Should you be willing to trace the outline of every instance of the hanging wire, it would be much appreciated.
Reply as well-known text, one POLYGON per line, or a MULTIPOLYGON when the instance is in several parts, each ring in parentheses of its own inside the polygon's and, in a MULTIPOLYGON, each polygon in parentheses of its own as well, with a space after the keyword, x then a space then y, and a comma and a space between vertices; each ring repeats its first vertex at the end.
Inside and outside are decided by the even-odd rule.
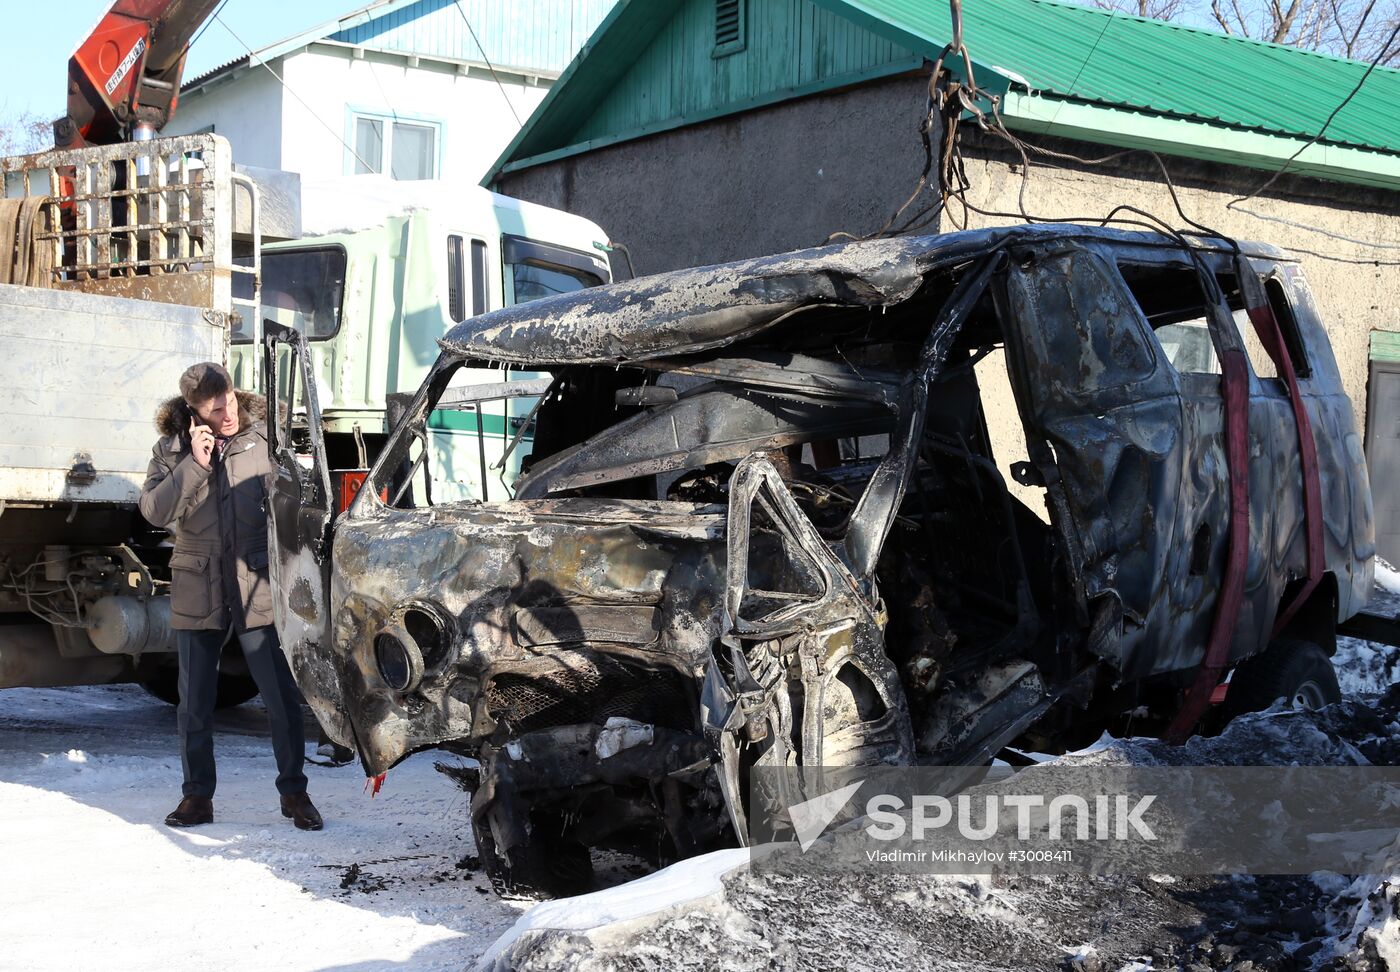
POLYGON ((193 47, 219 16, 228 2, 228 0, 222 0, 211 16, 200 28, 189 43, 189 49, 193 47))
POLYGON ((1237 203, 1246 202, 1266 190, 1285 174, 1290 165, 1305 151, 1320 140, 1337 116, 1359 92, 1380 62, 1388 55, 1391 46, 1400 32, 1400 20, 1391 33, 1354 87, 1338 105, 1334 108, 1316 134, 1300 147, 1263 183, 1249 194, 1232 200, 1226 204, 1226 208, 1234 208, 1237 203))
MULTIPOLYGON (((982 210, 968 203, 964 194, 957 194, 958 202, 974 212, 1006 218, 1022 218, 1029 222, 1046 222, 1117 221, 1095 217, 1054 218, 1033 216, 1026 211, 1025 196, 1030 170, 1029 153, 1091 167, 1111 163, 1130 155, 1139 154, 1148 156, 1157 168, 1177 214, 1182 221, 1203 235, 1216 237, 1227 242, 1237 253, 1240 247, 1234 238, 1189 216, 1180 198, 1179 192, 1161 156, 1148 149, 1127 149, 1098 158, 1090 159, 1041 147, 1025 141, 1012 134, 998 115, 989 130, 1010 143, 1022 157, 1023 165, 1018 196, 1018 213, 1000 213, 982 210)), ((1357 258, 1319 252, 1290 244, 1287 249, 1320 259, 1346 264, 1379 266, 1400 265, 1400 261, 1389 261, 1372 258, 1357 258)), ((1355 240, 1346 240, 1365 246, 1390 246, 1355 240)), ((1043 167, 1065 170, 1065 166, 1047 162, 1043 167)), ((1120 209, 1141 212, 1130 207, 1118 207, 1110 217, 1120 209)), ((1152 216, 1161 225, 1166 226, 1158 217, 1152 216)))
MULTIPOLYGON (((364 60, 369 70, 370 75, 381 95, 393 122, 399 122, 399 117, 391 100, 382 85, 377 75, 372 58, 367 56, 364 60)), ((394 166, 393 156, 389 155, 388 164, 391 178, 397 180, 399 176, 394 166)), ((382 132, 380 138, 380 150, 382 155, 387 144, 382 132)), ((391 132, 391 138, 395 137, 391 132)))
POLYGON ((469 19, 464 9, 461 5, 461 0, 454 0, 454 5, 461 17, 479 51, 492 77, 495 81, 502 95, 518 126, 523 128, 523 123, 493 66, 483 46, 479 40, 469 19))
POLYGON ((245 49, 251 62, 256 59, 271 74, 281 87, 306 109, 310 115, 339 141, 355 160, 369 172, 374 171, 345 140, 343 136, 317 115, 305 100, 300 97, 266 61, 259 58, 247 43, 223 21, 216 16, 215 18, 226 31, 245 49))
MULTIPOLYGON (((1000 114, 1000 97, 978 88, 963 34, 961 0, 950 0, 953 41, 942 50, 930 73, 928 106, 919 129, 926 160, 912 193, 879 230, 862 237, 839 231, 827 239, 870 239, 901 234, 926 227, 943 214, 957 229, 967 228, 969 212, 992 218, 1018 219, 1028 223, 1095 223, 1143 227, 1171 238, 1192 255, 1207 293, 1218 293, 1218 283, 1195 254, 1185 234, 1150 212, 1128 204, 1117 206, 1105 216, 1044 217, 1031 215, 1025 198, 1032 165, 1030 155, 1038 156, 1042 167, 1068 171, 1051 159, 1089 167, 1107 165, 1133 154, 1146 154, 1157 168, 1179 219, 1198 234, 1221 240, 1237 254, 1242 251, 1236 239, 1189 216, 1161 155, 1146 148, 1125 149, 1097 158, 1087 158, 1033 144, 1011 133, 1000 114), (973 118, 980 129, 1007 142, 1022 159, 1021 177, 1017 195, 1017 213, 979 208, 966 199, 970 186, 962 153, 961 122, 965 113, 973 118), (897 227, 898 220, 928 186, 933 168, 932 129, 937 118, 943 120, 943 134, 938 155, 938 197, 897 227), (967 79, 959 83, 943 65, 950 55, 962 58, 967 79), (961 210, 961 220, 949 203, 954 201, 961 210)), ((1340 111, 1353 99, 1400 32, 1399 24, 1346 98, 1333 110, 1319 132, 1258 189, 1227 204, 1226 208, 1318 233, 1363 247, 1400 249, 1400 244, 1358 240, 1295 221, 1260 214, 1238 206, 1268 188, 1307 147, 1320 139, 1340 111)), ((1346 257, 1289 245, 1294 252, 1337 263, 1378 266, 1400 265, 1400 261, 1346 257)))
POLYGON ((1230 206, 1236 211, 1258 219, 1318 234, 1338 241, 1369 248, 1393 250, 1400 250, 1400 243, 1358 239, 1326 229, 1283 217, 1258 212, 1242 206, 1230 206))
POLYGON ((837 239, 866 240, 904 233, 928 225, 943 212, 951 191, 968 189, 964 172, 954 153, 959 140, 959 127, 964 113, 970 114, 981 128, 986 129, 986 116, 979 102, 995 105, 996 96, 984 92, 977 86, 972 59, 964 43, 961 0, 950 0, 952 40, 939 55, 930 71, 925 113, 918 128, 925 160, 912 193, 877 231, 861 236, 843 231, 832 233, 824 242, 828 243, 837 239), (939 198, 895 229, 895 224, 929 186, 934 167, 933 132, 941 119, 943 136, 939 147, 937 177, 939 198), (966 78, 957 80, 943 66, 949 56, 961 57, 966 78))

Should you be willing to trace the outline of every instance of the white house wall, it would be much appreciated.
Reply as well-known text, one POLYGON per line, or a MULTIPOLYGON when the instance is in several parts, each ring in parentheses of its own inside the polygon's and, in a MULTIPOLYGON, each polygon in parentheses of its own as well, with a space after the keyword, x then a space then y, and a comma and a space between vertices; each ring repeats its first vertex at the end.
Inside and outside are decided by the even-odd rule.
MULTIPOLYGON (((280 167, 314 178, 349 174, 347 142, 353 144, 350 112, 358 110, 399 117, 406 121, 430 121, 442 126, 437 175, 450 183, 476 185, 516 133, 521 119, 527 118, 548 91, 548 80, 532 86, 506 74, 501 87, 486 73, 475 68, 463 76, 452 63, 420 61, 418 68, 410 67, 405 57, 367 52, 363 58, 354 58, 349 48, 316 48, 285 57, 280 66, 289 91, 282 100, 280 167), (502 85, 514 106, 515 115, 504 99, 502 85)), ((238 142, 234 141, 234 156, 239 159, 238 142)))
POLYGON ((212 125, 215 132, 230 141, 234 163, 271 168, 282 168, 281 137, 284 96, 280 83, 261 65, 244 69, 228 79, 219 81, 201 90, 182 94, 175 117, 162 133, 166 135, 188 134, 206 130, 212 125))

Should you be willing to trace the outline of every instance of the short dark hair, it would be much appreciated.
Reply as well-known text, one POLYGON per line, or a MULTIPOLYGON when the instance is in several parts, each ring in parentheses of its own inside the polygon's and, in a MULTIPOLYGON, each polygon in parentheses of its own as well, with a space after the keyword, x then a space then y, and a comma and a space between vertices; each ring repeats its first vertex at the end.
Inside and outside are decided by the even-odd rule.
POLYGON ((185 402, 192 407, 196 407, 219 395, 232 390, 233 382, 229 372, 220 364, 213 362, 202 362, 189 367, 181 376, 179 382, 179 391, 185 402))

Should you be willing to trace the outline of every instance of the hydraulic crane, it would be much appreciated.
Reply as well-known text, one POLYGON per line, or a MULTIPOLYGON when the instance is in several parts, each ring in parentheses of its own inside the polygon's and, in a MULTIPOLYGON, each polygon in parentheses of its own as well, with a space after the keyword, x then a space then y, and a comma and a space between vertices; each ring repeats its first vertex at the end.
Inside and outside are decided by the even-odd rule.
POLYGON ((80 43, 68 61, 67 114, 54 122, 55 148, 64 149, 151 139, 167 124, 175 112, 185 60, 192 37, 212 13, 220 0, 115 0, 95 27, 80 43))

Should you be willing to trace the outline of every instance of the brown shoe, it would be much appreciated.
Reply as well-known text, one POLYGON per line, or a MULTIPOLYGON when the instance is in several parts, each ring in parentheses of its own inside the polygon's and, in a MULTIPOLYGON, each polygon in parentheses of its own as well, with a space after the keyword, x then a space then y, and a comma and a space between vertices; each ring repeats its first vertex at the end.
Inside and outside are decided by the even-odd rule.
POLYGON ((307 830, 320 830, 323 826, 323 821, 321 816, 310 800, 306 792, 291 794, 285 794, 281 796, 281 811, 283 816, 290 818, 298 829, 307 830))
POLYGON ((212 803, 211 798, 199 796, 184 796, 176 809, 165 818, 164 823, 171 827, 190 827, 214 822, 212 803))

